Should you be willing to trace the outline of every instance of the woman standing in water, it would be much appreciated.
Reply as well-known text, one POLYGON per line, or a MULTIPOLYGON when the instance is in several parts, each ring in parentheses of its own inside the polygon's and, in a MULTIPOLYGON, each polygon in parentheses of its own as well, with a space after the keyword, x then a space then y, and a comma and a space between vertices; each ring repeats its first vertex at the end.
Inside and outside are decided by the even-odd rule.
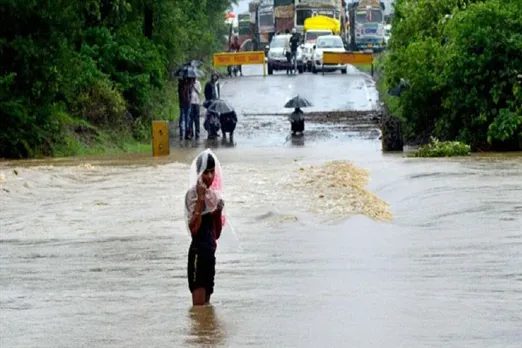
POLYGON ((224 205, 223 200, 219 198, 218 193, 211 188, 215 175, 216 161, 212 153, 204 152, 196 159, 196 168, 198 177, 197 184, 188 190, 185 199, 188 224, 192 239, 189 250, 187 271, 189 288, 192 294, 192 301, 194 306, 208 304, 214 288, 215 266, 216 262, 215 253, 217 245, 216 241, 220 237, 222 229, 222 212, 224 205))

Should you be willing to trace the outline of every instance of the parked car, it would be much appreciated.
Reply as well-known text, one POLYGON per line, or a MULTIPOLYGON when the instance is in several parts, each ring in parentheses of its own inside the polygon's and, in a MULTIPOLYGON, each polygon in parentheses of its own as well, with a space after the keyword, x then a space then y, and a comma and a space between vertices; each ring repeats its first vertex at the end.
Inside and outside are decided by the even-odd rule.
POLYGON ((328 64, 323 66, 323 54, 325 51, 332 52, 346 52, 345 46, 343 41, 340 36, 334 35, 320 36, 313 47, 313 59, 312 72, 316 73, 321 70, 330 71, 340 70, 343 74, 347 74, 347 64, 334 64, 336 65, 328 64))
MULTIPOLYGON (((288 45, 291 35, 289 34, 281 34, 273 37, 270 44, 268 48, 267 61, 267 66, 268 74, 272 75, 274 71, 282 70, 286 70, 289 64, 286 57, 285 53, 285 49, 288 45)), ((298 72, 303 73, 304 69, 302 49, 301 47, 298 47, 296 56, 298 72)))

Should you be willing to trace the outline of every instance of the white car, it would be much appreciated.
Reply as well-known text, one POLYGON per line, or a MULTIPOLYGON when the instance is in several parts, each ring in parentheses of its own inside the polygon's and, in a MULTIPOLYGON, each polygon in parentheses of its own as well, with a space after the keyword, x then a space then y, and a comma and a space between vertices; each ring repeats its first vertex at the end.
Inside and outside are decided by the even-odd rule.
MULTIPOLYGON (((267 61, 267 66, 268 74, 272 75, 273 71, 282 70, 286 70, 289 64, 285 55, 285 49, 288 45, 291 35, 292 34, 281 34, 273 37, 271 42, 268 48, 267 61)), ((303 55, 301 47, 298 47, 296 54, 297 66, 299 73, 303 73, 304 69, 303 60, 303 55)))
POLYGON ((318 30, 312 29, 314 30, 309 30, 304 33, 304 38, 302 47, 303 49, 303 61, 305 65, 305 70, 311 71, 312 63, 313 47, 318 37, 328 35, 332 35, 332 31, 327 29, 322 30, 316 29, 318 30))
POLYGON ((323 65, 322 61, 323 57, 323 52, 327 51, 330 52, 346 52, 344 44, 340 36, 334 35, 328 35, 326 36, 322 36, 318 38, 314 47, 312 58, 313 59, 312 70, 313 73, 317 73, 317 71, 324 70, 332 71, 339 70, 344 74, 348 73, 347 72, 347 64, 323 65))

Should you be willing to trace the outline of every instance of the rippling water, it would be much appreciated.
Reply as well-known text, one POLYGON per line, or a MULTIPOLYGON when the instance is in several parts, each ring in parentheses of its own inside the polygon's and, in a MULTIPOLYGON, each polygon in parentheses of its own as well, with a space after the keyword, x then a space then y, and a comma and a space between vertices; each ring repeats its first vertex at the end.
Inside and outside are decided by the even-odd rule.
POLYGON ((187 180, 188 163, 198 150, 180 149, 172 158, 182 162, 134 160, 132 165, 108 161, 91 161, 88 166, 62 161, 50 165, 16 165, 17 175, 9 167, 0 168, 6 181, 1 184, 0 283, 1 347, 152 347, 210 346, 311 347, 442 347, 519 347, 522 340, 522 162, 520 157, 506 158, 499 157, 431 160, 409 159, 394 155, 382 156, 375 141, 347 143, 333 154, 330 145, 266 149, 221 149, 217 151, 227 176, 227 206, 242 247, 238 250, 225 240, 220 245, 213 307, 191 310, 186 277, 186 252, 190 240, 183 226, 182 198, 187 180), (390 203, 395 218, 391 223, 376 222, 360 215, 337 221, 313 215, 292 199, 292 192, 283 188, 297 166, 341 158, 353 161, 372 173, 370 189, 390 203))
MULTIPOLYGON (((288 126, 284 118, 261 119, 240 116, 236 147, 222 146, 216 151, 225 171, 226 205, 241 247, 231 235, 224 234, 219 244, 215 293, 210 307, 192 309, 186 277, 186 262, 189 237, 183 222, 182 200, 188 177, 188 165, 200 150, 184 143, 167 158, 151 159, 149 155, 0 163, 0 347, 10 347, 330 347, 520 347, 522 314, 522 156, 477 156, 461 159, 412 159, 397 155, 382 155, 378 140, 362 140, 333 126, 307 124, 307 135, 298 140, 285 138, 288 126), (288 184, 300 179, 296 169, 340 159, 352 161, 371 173, 370 190, 389 203, 393 214, 392 222, 377 222, 363 216, 336 218, 309 213, 303 194, 288 184)), ((349 76, 273 76, 267 79, 250 77, 227 83, 242 92, 235 93, 225 85, 224 94, 241 111, 264 112, 279 111, 286 98, 297 92, 317 103, 328 102, 331 109, 372 109, 376 93, 365 77, 349 76), (255 100, 245 94, 247 90, 261 90, 255 100)))

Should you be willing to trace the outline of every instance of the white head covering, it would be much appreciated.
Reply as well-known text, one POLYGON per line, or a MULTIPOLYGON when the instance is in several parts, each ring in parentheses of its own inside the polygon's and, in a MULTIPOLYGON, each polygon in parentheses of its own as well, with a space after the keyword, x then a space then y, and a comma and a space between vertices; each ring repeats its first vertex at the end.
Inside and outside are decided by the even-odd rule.
POLYGON ((199 179, 207 168, 209 157, 213 158, 215 165, 215 171, 213 183, 207 190, 205 197, 205 206, 202 215, 210 213, 217 209, 218 203, 222 196, 222 173, 221 166, 215 154, 210 149, 206 149, 197 155, 192 163, 189 174, 188 190, 185 199, 185 216, 187 229, 197 201, 197 191, 196 187, 199 179))

